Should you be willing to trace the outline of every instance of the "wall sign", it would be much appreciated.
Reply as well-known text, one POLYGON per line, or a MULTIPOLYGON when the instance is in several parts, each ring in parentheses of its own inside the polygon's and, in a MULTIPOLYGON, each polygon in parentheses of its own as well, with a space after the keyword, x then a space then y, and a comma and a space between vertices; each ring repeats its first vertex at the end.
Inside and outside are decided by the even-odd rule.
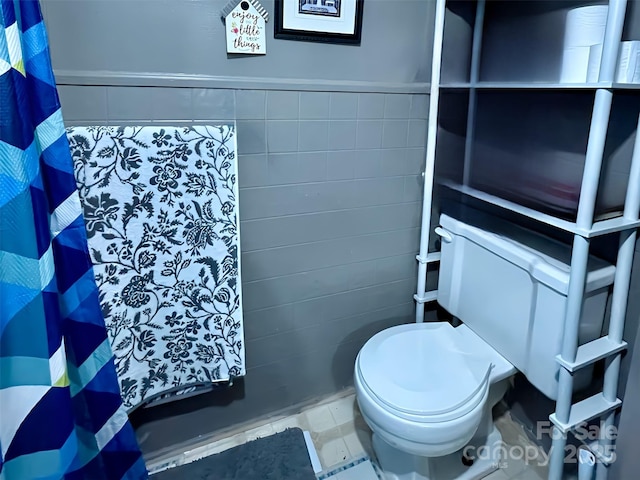
POLYGON ((227 53, 252 54, 266 54, 266 45, 265 24, 268 20, 268 13, 260 4, 257 0, 231 0, 222 11, 222 16, 225 20, 226 31, 227 53))

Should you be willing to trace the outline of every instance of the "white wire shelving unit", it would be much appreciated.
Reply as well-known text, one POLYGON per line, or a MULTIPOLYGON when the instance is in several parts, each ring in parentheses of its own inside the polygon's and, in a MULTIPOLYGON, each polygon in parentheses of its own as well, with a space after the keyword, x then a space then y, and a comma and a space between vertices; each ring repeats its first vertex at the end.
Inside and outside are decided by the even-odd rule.
MULTIPOLYGON (((480 202, 570 234, 572 238, 572 254, 564 336, 561 351, 556 360, 561 367, 555 412, 549 417, 555 428, 549 464, 549 480, 561 480, 563 475, 567 437, 577 426, 594 419, 601 420, 601 437, 589 446, 597 459, 595 480, 606 480, 609 466, 614 458, 612 440, 605 435, 614 424, 616 413, 622 402, 617 396, 622 354, 627 346, 623 339, 626 312, 640 211, 640 135, 636 135, 631 161, 623 212, 614 218, 595 221, 596 205, 613 100, 617 93, 640 90, 640 85, 615 83, 614 78, 627 10, 627 0, 610 0, 598 81, 594 83, 567 84, 537 79, 530 81, 526 79, 505 81, 481 80, 481 57, 485 24, 486 0, 476 0, 472 28, 468 78, 457 81, 442 80, 443 55, 452 54, 443 50, 448 5, 457 0, 436 0, 435 27, 430 92, 429 118, 425 166, 422 221, 416 301, 416 322, 424 322, 425 304, 437 300, 437 290, 426 290, 428 266, 439 263, 439 253, 429 251, 432 229, 432 217, 439 117, 442 92, 468 92, 468 107, 462 181, 458 183, 443 181, 442 186, 480 202), (478 93, 492 90, 516 94, 533 91, 587 92, 593 95, 585 160, 575 222, 561 218, 468 186, 478 93), (613 288, 611 294, 611 308, 607 333, 595 340, 580 346, 578 339, 591 242, 597 236, 620 234, 613 288), (573 374, 602 360, 605 365, 602 391, 579 402, 574 402, 573 374)), ((640 131, 640 118, 637 118, 636 131, 640 131)))

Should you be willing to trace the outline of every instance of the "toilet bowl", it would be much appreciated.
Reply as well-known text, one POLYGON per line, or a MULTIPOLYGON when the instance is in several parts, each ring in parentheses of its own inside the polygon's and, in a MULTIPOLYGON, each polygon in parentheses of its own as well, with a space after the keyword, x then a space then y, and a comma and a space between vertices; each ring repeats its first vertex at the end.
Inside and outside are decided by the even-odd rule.
MULTIPOLYGON (((481 436, 485 439, 493 432, 492 442, 498 434, 492 430, 491 409, 505 393, 505 380, 517 371, 512 365, 465 325, 454 327, 446 322, 398 325, 385 330, 372 337, 360 351, 355 363, 354 381, 357 401, 363 417, 374 433, 374 448, 383 471, 389 480, 401 479, 437 479, 427 459, 461 454, 462 449, 481 436), (408 457, 413 466, 403 475, 398 473, 397 465, 406 465, 408 457)), ((467 478, 443 474, 437 478, 467 478)))

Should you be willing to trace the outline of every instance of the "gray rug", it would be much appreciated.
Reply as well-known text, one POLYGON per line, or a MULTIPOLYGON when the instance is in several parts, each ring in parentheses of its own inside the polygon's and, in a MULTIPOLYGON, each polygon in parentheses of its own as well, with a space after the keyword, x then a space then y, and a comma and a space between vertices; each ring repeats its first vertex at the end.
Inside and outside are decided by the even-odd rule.
POLYGON ((152 480, 316 480, 307 449, 302 430, 298 428, 293 428, 271 436, 261 438, 185 465, 173 468, 151 476, 152 480))

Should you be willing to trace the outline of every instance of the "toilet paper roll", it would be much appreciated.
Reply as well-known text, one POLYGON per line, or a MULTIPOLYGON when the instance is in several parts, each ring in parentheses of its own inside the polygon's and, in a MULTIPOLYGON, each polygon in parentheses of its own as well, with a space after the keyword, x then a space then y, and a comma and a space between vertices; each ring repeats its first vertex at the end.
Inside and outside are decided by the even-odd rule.
MULTIPOLYGON (((621 43, 619 50, 616 71, 614 78, 616 83, 640 83, 640 41, 626 41, 621 43)), ((589 60, 587 74, 587 83, 593 83, 598 82, 602 56, 603 46, 599 44, 590 47, 589 60)))
POLYGON ((636 84, 640 84, 640 50, 636 58, 636 65, 634 74, 632 79, 632 83, 636 84))
POLYGON ((590 46, 589 61, 588 60, 587 78, 586 82, 591 83, 597 83, 599 79, 599 75, 601 64, 603 46, 604 45, 600 44, 590 46))
POLYGON ((626 41, 621 43, 619 51, 615 81, 619 83, 634 83, 634 79, 638 68, 638 58, 640 54, 640 41, 626 41))
POLYGON ((560 79, 560 83, 585 83, 587 79, 590 51, 590 47, 574 47, 565 49, 563 53, 563 58, 560 79))
POLYGON ((608 10, 608 5, 592 5, 577 8, 570 10, 567 14, 564 44, 564 48, 581 47, 602 44, 604 40, 608 10))

